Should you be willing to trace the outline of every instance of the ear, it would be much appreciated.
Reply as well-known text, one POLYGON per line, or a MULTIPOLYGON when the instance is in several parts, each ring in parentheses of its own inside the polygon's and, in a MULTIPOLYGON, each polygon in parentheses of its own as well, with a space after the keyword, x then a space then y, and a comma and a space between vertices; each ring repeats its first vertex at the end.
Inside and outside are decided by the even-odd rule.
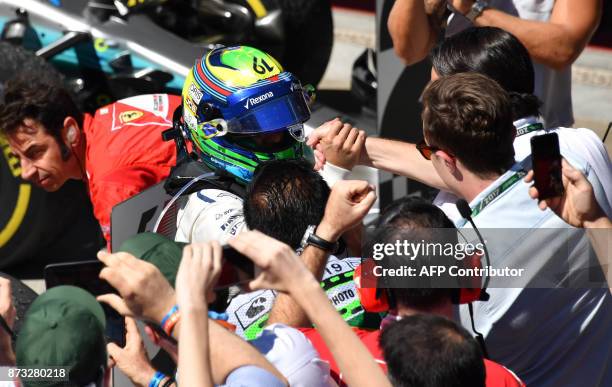
POLYGON ((456 173, 457 169, 457 161, 455 157, 442 150, 439 150, 435 152, 435 157, 437 157, 443 162, 444 166, 448 169, 449 173, 453 175, 456 173))
POLYGON ((77 121, 73 117, 69 116, 64 119, 63 125, 62 136, 65 143, 69 148, 73 148, 79 143, 81 134, 77 121))

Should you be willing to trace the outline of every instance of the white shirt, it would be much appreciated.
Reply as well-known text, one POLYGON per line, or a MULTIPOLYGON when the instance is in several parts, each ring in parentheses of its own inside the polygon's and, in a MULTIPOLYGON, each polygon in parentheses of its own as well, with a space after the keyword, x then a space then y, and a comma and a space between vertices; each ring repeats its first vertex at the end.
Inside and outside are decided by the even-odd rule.
MULTIPOLYGON (((537 62, 533 61, 535 76, 535 93, 543 102, 542 111, 547 127, 553 127, 560 126, 569 127, 574 123, 571 93, 571 66, 559 71, 553 69, 537 62)), ((555 0, 489 0, 490 8, 494 8, 522 19, 545 22, 550 19, 555 0)), ((472 25, 463 15, 453 14, 449 22, 446 34, 450 36, 472 25)))
MULTIPOLYGON (((602 142, 593 131, 585 128, 554 128, 530 132, 516 137, 513 144, 515 152, 515 159, 520 161, 531 155, 530 139, 534 136, 553 132, 558 134, 561 154, 565 157, 576 160, 580 164, 589 167, 597 177, 601 185, 601 190, 594 186, 596 199, 608 217, 612 217, 612 170, 612 165, 607 152, 602 142)), ((458 199, 454 194, 444 191, 440 191, 433 203, 441 209, 455 224, 462 219, 455 204, 458 199)), ((518 130, 542 121, 535 117, 528 117, 514 121, 514 125, 518 130)))
MULTIPOLYGON (((605 192, 598 197, 598 202, 606 201, 611 208, 612 206, 612 165, 607 151, 603 143, 600 139, 592 130, 585 128, 575 128, 558 127, 529 133, 518 137, 514 140, 515 160, 522 160, 531 154, 530 141, 532 137, 549 133, 558 133, 561 155, 571 153, 572 157, 581 158, 592 167, 593 171, 599 179, 605 192)), ((535 117, 528 117, 523 119, 515 121, 514 125, 518 128, 538 121, 535 117)), ((607 213, 610 218, 612 214, 607 213)))
POLYGON ((330 367, 329 363, 321 359, 319 354, 305 335, 297 329, 281 324, 274 324, 265 328, 260 337, 249 342, 270 361, 287 380, 291 387, 318 387, 337 386, 330 374, 330 367))
MULTIPOLYGON (((498 196, 473 219, 487 242, 492 266, 496 268, 507 266, 527 268, 527 272, 536 275, 526 280, 492 278, 488 290, 490 301, 474 303, 475 328, 484 335, 492 359, 514 370, 529 386, 597 386, 612 385, 612 329, 612 296, 607 288, 592 289, 552 288, 562 281, 575 281, 578 285, 585 279, 586 267, 597 268, 599 264, 596 258, 583 253, 589 242, 583 238, 578 242, 570 237, 577 231, 565 223, 550 210, 541 211, 528 194, 529 185, 521 179, 509 189, 498 196), (544 288, 524 288, 535 284, 544 284, 544 288), (507 288, 520 282, 522 287, 507 288)), ((469 204, 472 208, 504 182, 515 171, 508 171, 481 193, 469 204)), ((459 309, 462 324, 467 328, 471 326, 467 306, 462 305, 459 309)), ((591 179, 594 186, 599 184, 589 168, 577 164, 577 160, 569 160, 591 179)), ((471 234, 469 224, 462 227, 462 233, 471 234)))

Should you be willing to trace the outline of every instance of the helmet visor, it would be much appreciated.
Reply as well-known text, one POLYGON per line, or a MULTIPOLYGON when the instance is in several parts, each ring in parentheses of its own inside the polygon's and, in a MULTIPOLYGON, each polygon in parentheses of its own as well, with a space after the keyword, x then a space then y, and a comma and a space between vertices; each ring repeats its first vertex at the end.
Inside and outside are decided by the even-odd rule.
MULTIPOLYGON (((271 101, 262 102, 261 106, 251 107, 252 110, 238 117, 231 119, 227 123, 229 133, 242 134, 254 134, 278 131, 294 125, 303 123, 310 118, 310 111, 303 94, 301 90, 297 90, 293 92, 271 101)), ((253 103, 254 98, 247 98, 244 106, 246 108, 253 103)))

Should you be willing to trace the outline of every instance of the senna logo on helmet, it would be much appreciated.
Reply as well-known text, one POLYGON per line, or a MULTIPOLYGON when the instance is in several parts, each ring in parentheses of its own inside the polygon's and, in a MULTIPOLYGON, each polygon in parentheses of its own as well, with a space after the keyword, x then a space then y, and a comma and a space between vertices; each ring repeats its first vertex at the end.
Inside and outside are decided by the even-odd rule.
POLYGON ((266 93, 261 95, 257 97, 252 98, 248 98, 246 103, 244 106, 247 110, 251 106, 258 104, 270 98, 274 98, 274 94, 272 92, 268 92, 266 93))

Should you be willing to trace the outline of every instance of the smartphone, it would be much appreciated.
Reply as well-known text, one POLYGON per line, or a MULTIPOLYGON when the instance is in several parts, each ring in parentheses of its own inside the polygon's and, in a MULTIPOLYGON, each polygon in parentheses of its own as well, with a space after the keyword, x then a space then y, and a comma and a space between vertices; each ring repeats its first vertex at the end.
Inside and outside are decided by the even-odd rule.
POLYGON ((534 184, 538 191, 540 200, 555 197, 562 196, 564 192, 564 188, 562 178, 562 167, 558 136, 555 132, 543 135, 531 137, 531 146, 534 177, 534 184))
MULTIPOLYGON (((47 265, 44 270, 44 277, 47 290, 55 286, 66 285, 70 285, 82 288, 95 296, 110 293, 118 293, 108 282, 99 278, 99 274, 104 265, 101 261, 95 260, 90 261, 85 261, 47 265)), ((106 319, 106 330, 105 335, 108 342, 113 342, 121 347, 125 347, 125 334, 126 334, 124 317, 122 316, 112 308, 104 303, 100 303, 104 311, 106 319)))
POLYGON ((216 289, 225 288, 240 283, 247 282, 255 277, 255 265, 249 258, 228 245, 222 246, 224 263, 218 282, 217 281, 216 289))

